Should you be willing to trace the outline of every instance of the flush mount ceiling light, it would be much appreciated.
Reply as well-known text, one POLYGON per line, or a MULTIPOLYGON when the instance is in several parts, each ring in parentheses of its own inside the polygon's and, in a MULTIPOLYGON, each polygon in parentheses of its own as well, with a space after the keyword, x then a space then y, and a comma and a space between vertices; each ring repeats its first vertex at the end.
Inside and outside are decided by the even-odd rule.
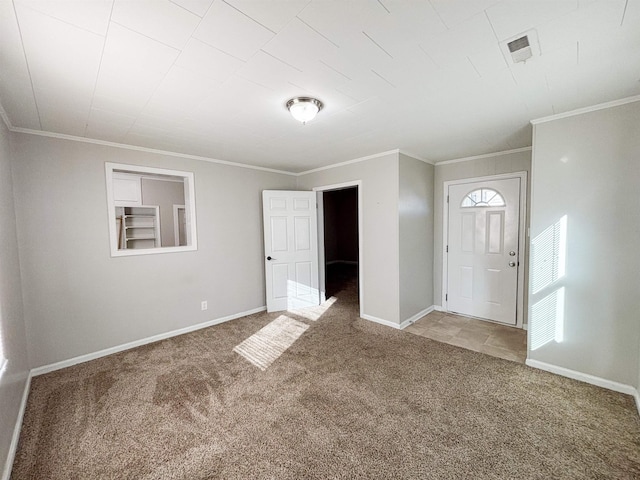
POLYGON ((291 99, 286 103, 286 107, 294 118, 304 124, 312 120, 323 107, 323 103, 315 98, 307 97, 296 97, 291 99))

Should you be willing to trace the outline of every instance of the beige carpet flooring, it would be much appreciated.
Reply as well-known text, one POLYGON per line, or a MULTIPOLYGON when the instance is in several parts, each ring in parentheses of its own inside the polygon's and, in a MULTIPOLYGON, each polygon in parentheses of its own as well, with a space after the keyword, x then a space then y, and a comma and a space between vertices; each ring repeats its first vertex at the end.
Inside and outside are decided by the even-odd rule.
POLYGON ((482 479, 625 479, 640 478, 640 423, 633 398, 520 365, 358 319, 354 283, 349 283, 330 307, 285 314, 258 314, 34 378, 11 479, 345 479, 349 478, 482 479))

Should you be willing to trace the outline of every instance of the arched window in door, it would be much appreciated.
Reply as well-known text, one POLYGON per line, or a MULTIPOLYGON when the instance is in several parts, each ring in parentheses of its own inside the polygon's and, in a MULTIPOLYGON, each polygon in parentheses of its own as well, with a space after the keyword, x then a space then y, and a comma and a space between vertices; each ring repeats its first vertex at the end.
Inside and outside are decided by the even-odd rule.
POLYGON ((480 188, 469 193, 462 199, 461 208, 484 207, 494 207, 505 206, 506 204, 501 194, 494 189, 486 188, 480 188))

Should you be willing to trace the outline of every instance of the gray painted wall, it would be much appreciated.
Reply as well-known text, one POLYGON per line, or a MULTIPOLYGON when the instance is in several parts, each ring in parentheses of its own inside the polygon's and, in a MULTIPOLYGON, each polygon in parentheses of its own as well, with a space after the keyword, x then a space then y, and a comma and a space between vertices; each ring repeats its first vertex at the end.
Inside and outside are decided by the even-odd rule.
POLYGON ((433 305, 434 213, 434 166, 407 156, 400 153, 399 160, 399 200, 398 204, 399 226, 399 255, 400 277, 399 283, 400 293, 399 313, 401 322, 433 305))
MULTIPOLYGON (((435 216, 434 231, 434 303, 442 306, 442 294, 443 244, 443 215, 444 193, 444 182, 448 181, 524 171, 528 172, 527 203, 527 212, 526 225, 529 225, 530 212, 531 154, 530 150, 516 153, 495 156, 435 166, 435 184, 434 207, 435 216)), ((525 305, 527 305, 528 279, 528 239, 521 239, 525 250, 520 257, 525 260, 524 268, 525 280, 524 292, 525 296, 525 305)), ((526 324, 526 311, 524 320, 526 324)))
MULTIPOLYGON (((564 338, 560 344, 554 340, 529 353, 529 358, 629 385, 639 385, 640 299, 638 288, 640 284, 640 204, 638 200, 638 188, 640 184, 640 101, 621 106, 539 124, 534 127, 533 194, 532 198, 531 235, 532 239, 563 216, 567 215, 566 275, 553 285, 530 297, 531 308, 556 287, 565 287, 564 338)), ((531 336, 544 320, 531 316, 529 332, 531 336)), ((532 264, 532 279, 537 266, 532 264)))
POLYGON ((324 212, 325 262, 338 261, 358 262, 358 195, 357 188, 348 188, 346 189, 324 192, 323 202, 324 212))
POLYGON ((141 182, 142 200, 144 205, 155 205, 159 206, 160 215, 161 243, 163 247, 175 246, 174 224, 173 205, 185 205, 184 183, 180 182, 166 181, 143 178, 141 182))
POLYGON ((5 371, 0 374, 0 476, 5 465, 8 455, 13 432, 16 423, 29 369, 24 321, 20 271, 14 207, 11 162, 10 134, 4 124, 0 120, 0 331, 3 353, 8 362, 5 371))
POLYGON ((399 260, 398 256, 399 240, 398 213, 398 154, 394 153, 367 160, 303 175, 297 177, 297 189, 308 190, 317 187, 358 180, 362 181, 363 210, 362 214, 363 228, 363 282, 363 314, 399 324, 399 260))
POLYGON ((15 134, 14 186, 23 283, 24 310, 31 366, 37 367, 181 328, 264 306, 265 301, 261 193, 263 189, 294 189, 296 177, 194 160, 23 134, 15 134), (104 161, 109 161, 194 172, 198 233, 198 251, 111 258, 109 249, 104 161), (208 300, 208 311, 200 311, 201 300, 208 300))

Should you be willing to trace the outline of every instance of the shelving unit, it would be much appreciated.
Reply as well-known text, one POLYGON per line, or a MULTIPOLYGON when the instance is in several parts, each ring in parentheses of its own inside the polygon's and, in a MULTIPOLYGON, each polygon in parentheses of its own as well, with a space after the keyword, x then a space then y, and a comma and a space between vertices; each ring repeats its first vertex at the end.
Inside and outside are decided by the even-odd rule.
POLYGON ((160 234, 160 227, 159 206, 116 206, 116 220, 119 234, 118 249, 140 249, 161 247, 160 234))

